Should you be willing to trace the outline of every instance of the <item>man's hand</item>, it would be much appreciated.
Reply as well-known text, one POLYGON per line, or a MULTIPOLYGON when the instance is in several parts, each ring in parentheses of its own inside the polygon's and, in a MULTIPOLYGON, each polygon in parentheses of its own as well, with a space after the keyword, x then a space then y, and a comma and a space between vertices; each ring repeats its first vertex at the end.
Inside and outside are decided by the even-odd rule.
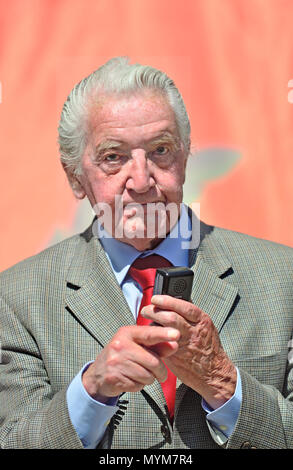
POLYGON ((142 326, 133 325, 120 328, 111 340, 97 357, 94 363, 91 364, 82 377, 83 384, 88 393, 96 400, 106 403, 108 398, 117 396, 124 392, 136 392, 141 390, 146 385, 153 383, 155 379, 161 382, 165 381, 167 377, 167 370, 162 359, 175 352, 178 348, 178 341, 180 337, 179 331, 173 328, 169 328, 153 326, 142 326))
POLYGON ((199 393, 213 409, 218 408, 231 398, 235 390, 237 378, 236 368, 223 350, 217 331, 210 317, 190 302, 164 295, 157 295, 152 297, 152 304, 142 309, 141 315, 165 327, 172 327, 180 331, 179 349, 166 359, 165 363, 182 382, 199 393))

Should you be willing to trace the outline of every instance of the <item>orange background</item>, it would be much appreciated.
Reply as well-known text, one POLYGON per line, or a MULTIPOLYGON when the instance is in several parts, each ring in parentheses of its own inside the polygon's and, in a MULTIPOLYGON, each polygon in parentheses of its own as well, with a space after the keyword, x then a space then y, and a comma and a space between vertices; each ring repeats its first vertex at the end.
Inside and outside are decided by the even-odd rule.
POLYGON ((0 86, 1 219, 0 270, 85 227, 90 218, 87 214, 83 219, 58 161, 57 128, 62 105, 73 85, 113 56, 126 55, 133 61, 147 63, 163 70, 174 79, 184 98, 191 121, 193 143, 199 148, 228 146, 242 153, 238 164, 219 178, 206 182, 201 193, 201 217, 208 222, 293 246, 293 195, 292 184, 293 154, 293 105, 290 101, 289 81, 293 78, 293 0, 9 0, 0 1, 0 86))

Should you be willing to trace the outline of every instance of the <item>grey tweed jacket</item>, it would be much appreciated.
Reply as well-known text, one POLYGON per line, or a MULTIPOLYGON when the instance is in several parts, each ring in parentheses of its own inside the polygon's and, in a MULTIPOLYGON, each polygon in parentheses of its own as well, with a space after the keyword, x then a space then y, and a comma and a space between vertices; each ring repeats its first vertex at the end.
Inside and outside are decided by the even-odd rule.
MULTIPOLYGON (((84 234, 74 236, 7 270, 0 275, 0 336, 2 348, 0 371, 0 448, 83 448, 82 444, 70 420, 66 402, 66 391, 69 383, 87 361, 93 360, 121 326, 134 323, 131 312, 113 273, 100 243, 89 228, 84 234)), ((240 370, 242 383, 243 399, 239 417, 233 433, 224 446, 228 448, 252 447, 261 448, 293 448, 293 377, 288 358, 288 344, 292 336, 293 318, 293 249, 230 231, 201 224, 201 242, 198 250, 190 250, 190 265, 194 272, 192 301, 210 315, 219 332, 223 347, 240 370)), ((208 426, 199 395, 178 380, 173 428, 167 422, 164 398, 160 384, 156 382, 137 393, 126 393, 120 397, 120 409, 107 426, 100 448, 218 448, 208 426)))

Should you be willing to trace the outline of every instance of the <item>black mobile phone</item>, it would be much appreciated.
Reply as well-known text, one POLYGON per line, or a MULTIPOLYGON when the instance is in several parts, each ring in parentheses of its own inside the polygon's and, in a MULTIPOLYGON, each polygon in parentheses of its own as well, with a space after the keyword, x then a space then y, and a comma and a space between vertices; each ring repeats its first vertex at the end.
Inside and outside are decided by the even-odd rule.
POLYGON ((184 267, 170 267, 166 268, 159 268, 156 270, 155 285, 154 283, 153 295, 159 294, 168 295, 181 299, 188 301, 190 301, 194 273, 191 269, 184 267))

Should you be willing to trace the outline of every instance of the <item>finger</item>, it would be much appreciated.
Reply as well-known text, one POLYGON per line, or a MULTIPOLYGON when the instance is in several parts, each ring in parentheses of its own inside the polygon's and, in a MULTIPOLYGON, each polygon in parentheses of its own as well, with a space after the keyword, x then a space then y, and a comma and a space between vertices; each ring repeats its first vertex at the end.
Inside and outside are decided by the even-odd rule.
POLYGON ((154 346, 152 346, 152 351, 154 351, 159 357, 164 359, 170 356, 176 352, 178 351, 179 346, 177 342, 163 342, 165 343, 160 343, 154 346))
POLYGON ((202 310, 190 302, 180 299, 166 295, 154 295, 151 300, 152 304, 159 308, 163 310, 169 310, 174 311, 190 322, 195 323, 199 321, 203 313, 202 310))
POLYGON ((160 360, 161 364, 153 371, 149 370, 145 366, 133 361, 125 361, 121 367, 121 372, 124 377, 128 380, 132 382, 136 385, 141 385, 143 386, 152 384, 156 378, 158 381, 164 381, 167 376, 167 370, 164 364, 160 360))
MULTIPOLYGON (((167 378, 167 373, 168 375, 167 369, 164 363, 159 359, 157 366, 148 371, 147 365, 140 365, 137 363, 133 363, 132 374, 131 376, 133 380, 144 385, 149 385, 153 383, 156 378, 160 382, 164 382, 167 378)), ((149 353, 157 355, 154 351, 149 351, 149 353)))
POLYGON ((159 326, 135 326, 130 332, 133 340, 139 344, 146 346, 152 346, 158 343, 165 342, 174 341, 178 341, 180 338, 180 332, 176 329, 167 327, 167 328, 159 326))
POLYGON ((183 322, 186 323, 186 320, 182 316, 177 313, 173 311, 161 310, 153 305, 148 306, 143 308, 140 313, 143 318, 149 319, 156 323, 157 325, 167 327, 171 327, 180 331, 183 325, 183 322))
POLYGON ((121 346, 116 344, 114 346, 116 353, 112 354, 111 361, 112 365, 117 364, 119 368, 124 374, 128 375, 130 374, 135 380, 139 379, 134 375, 133 376, 135 370, 143 372, 144 368, 146 372, 145 376, 147 377, 151 373, 154 377, 152 381, 156 378, 160 381, 164 381, 166 377, 166 367, 158 354, 148 347, 136 343, 131 340, 124 342, 123 348, 125 352, 122 351, 121 346))

